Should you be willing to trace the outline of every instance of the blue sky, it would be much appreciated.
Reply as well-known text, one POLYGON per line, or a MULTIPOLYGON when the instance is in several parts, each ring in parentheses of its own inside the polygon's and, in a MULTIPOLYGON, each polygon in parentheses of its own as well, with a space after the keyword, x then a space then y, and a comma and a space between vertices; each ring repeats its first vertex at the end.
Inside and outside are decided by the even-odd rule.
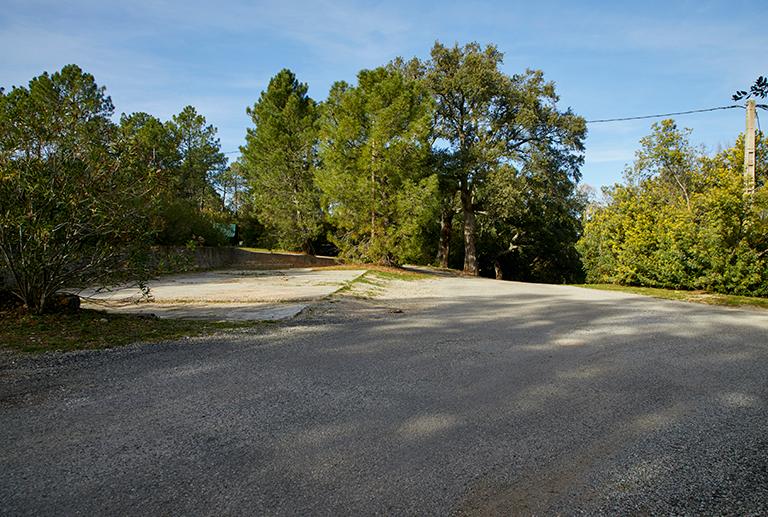
MULTIPOLYGON (((397 56, 426 58, 434 41, 494 43, 505 53, 504 70, 511 74, 530 68, 543 69, 546 78, 555 81, 563 108, 570 106, 587 120, 671 112, 728 105, 733 91, 750 86, 758 75, 768 75, 768 10, 764 2, 711 2, 707 1, 627 2, 426 2, 393 0, 381 2, 279 0, 275 1, 152 1, 110 2, 106 0, 4 0, 0 21, 0 86, 20 85, 44 71, 54 71, 69 63, 77 63, 107 87, 118 112, 147 111, 165 120, 191 103, 218 128, 223 151, 237 151, 251 122, 245 113, 275 73, 286 66, 310 86, 310 95, 322 101, 335 80, 353 81, 359 69, 377 67, 397 56)), ((624 165, 631 162, 639 139, 650 131, 650 120, 590 125, 582 181, 595 187, 619 181, 624 165)), ((712 151, 732 144, 745 122, 742 109, 678 117, 678 124, 694 129, 692 140, 712 151)))

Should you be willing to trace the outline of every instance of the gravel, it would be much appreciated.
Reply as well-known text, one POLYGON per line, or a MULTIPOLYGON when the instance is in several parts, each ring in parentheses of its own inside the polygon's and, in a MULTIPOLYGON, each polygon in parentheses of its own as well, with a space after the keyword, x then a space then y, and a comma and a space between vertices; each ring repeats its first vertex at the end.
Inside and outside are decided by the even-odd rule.
POLYGON ((250 331, 112 350, 25 358, 2 356, 0 373, 0 515, 81 514, 151 515, 294 514, 582 514, 759 515, 768 512, 768 475, 766 399, 768 364, 768 312, 703 306, 576 288, 461 278, 392 283, 373 300, 335 299, 318 305, 292 321, 250 331))

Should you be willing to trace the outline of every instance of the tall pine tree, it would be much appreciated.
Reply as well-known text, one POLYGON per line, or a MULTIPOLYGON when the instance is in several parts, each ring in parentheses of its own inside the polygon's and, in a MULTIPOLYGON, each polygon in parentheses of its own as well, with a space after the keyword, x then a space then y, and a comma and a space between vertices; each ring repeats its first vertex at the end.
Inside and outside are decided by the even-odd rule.
POLYGON ((322 216, 319 200, 319 193, 314 183, 313 176, 317 163, 316 149, 318 108, 316 104, 307 94, 308 88, 305 83, 300 83, 290 70, 283 69, 274 77, 253 107, 247 110, 256 127, 247 130, 246 144, 242 149, 242 173, 249 183, 258 219, 273 234, 278 245, 287 249, 300 249, 308 253, 313 253, 312 243, 321 231, 322 216))
POLYGON ((393 65, 359 72, 358 85, 354 87, 342 82, 335 84, 324 107, 322 126, 321 155, 323 166, 318 172, 317 181, 322 191, 330 218, 336 229, 333 240, 344 255, 370 261, 395 264, 410 259, 428 260, 422 237, 437 208, 437 181, 429 166, 429 137, 433 106, 430 96, 419 81, 407 77, 393 65))

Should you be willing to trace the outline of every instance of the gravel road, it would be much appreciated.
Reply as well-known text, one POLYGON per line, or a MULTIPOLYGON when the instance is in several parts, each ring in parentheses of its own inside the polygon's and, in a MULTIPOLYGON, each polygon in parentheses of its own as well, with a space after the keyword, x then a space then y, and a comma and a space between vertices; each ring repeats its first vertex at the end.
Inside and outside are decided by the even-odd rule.
POLYGON ((719 308, 576 288, 461 278, 443 278, 413 282, 394 282, 377 290, 370 301, 338 296, 290 321, 240 333, 104 351, 4 361, 0 374, 0 515, 287 515, 410 514, 425 515, 660 514, 759 515, 768 513, 768 312, 719 308))

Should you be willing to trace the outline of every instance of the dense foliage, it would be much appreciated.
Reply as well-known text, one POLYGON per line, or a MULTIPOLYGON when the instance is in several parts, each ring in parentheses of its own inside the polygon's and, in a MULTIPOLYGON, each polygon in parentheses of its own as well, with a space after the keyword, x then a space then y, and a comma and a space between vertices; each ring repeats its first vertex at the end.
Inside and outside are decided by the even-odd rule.
POLYGON ((147 239, 150 230, 149 215, 154 199, 152 194, 153 178, 136 166, 135 141, 121 137, 109 118, 113 111, 112 102, 92 76, 71 65, 52 75, 44 74, 31 80, 28 88, 16 87, 0 97, 0 250, 3 268, 11 273, 14 293, 33 311, 42 312, 56 291, 64 287, 103 280, 119 272, 125 272, 147 239))
POLYGON ((758 187, 753 197, 745 193, 742 173, 744 160, 743 137, 731 148, 709 157, 688 144, 689 130, 681 130, 669 119, 653 126, 653 134, 643 138, 633 166, 627 170, 625 183, 606 190, 604 204, 590 206, 583 236, 578 245, 589 281, 656 287, 699 289, 723 293, 767 296, 768 290, 768 188, 765 181, 768 168, 765 139, 758 133, 757 166, 758 187))
POLYGON ((215 128, 207 124, 206 119, 191 106, 187 106, 169 121, 164 123, 149 114, 139 112, 121 116, 119 129, 122 137, 132 141, 135 155, 133 159, 136 166, 147 168, 155 180, 154 194, 158 197, 157 209, 152 213, 155 231, 155 240, 158 244, 181 245, 191 241, 212 245, 223 244, 227 242, 219 227, 230 219, 215 188, 226 173, 226 159, 220 150, 215 128))
MULTIPOLYGON (((579 167, 582 162, 583 140, 586 133, 585 121, 568 110, 558 110, 554 83, 544 81, 542 71, 529 70, 509 77, 499 69, 504 55, 493 46, 481 47, 476 43, 448 48, 437 42, 431 51, 431 59, 425 63, 425 80, 436 98, 435 133, 447 145, 446 152, 454 158, 454 166, 450 170, 460 202, 464 239, 464 272, 478 275, 477 214, 483 210, 483 190, 500 190, 515 175, 526 176, 526 171, 546 169, 553 173, 564 173, 574 187, 580 176, 579 167), (550 162, 545 168, 540 167, 543 162, 550 162), (489 185, 497 179, 500 185, 489 185), (530 166, 538 158, 540 163, 530 166)), ((522 211, 511 205, 527 203, 529 197, 525 190, 519 190, 519 196, 511 197, 508 188, 505 209, 522 211)), ((530 274, 533 263, 529 260, 522 260, 511 274, 530 274)), ((508 247, 519 245, 508 239, 502 244, 508 247)), ((519 234, 519 228, 507 233, 519 234)), ((535 261, 541 257, 530 256, 535 261)), ((491 221, 480 221, 486 225, 491 221)))
POLYGON ((278 73, 249 113, 256 127, 249 129, 241 163, 251 199, 244 206, 249 229, 264 228, 263 232, 247 232, 249 244, 268 244, 308 250, 306 243, 320 228, 343 256, 360 260, 396 264, 414 262, 464 268, 470 274, 482 273, 499 277, 557 282, 576 279, 581 271, 574 245, 580 233, 582 201, 577 191, 585 131, 584 119, 558 107, 554 84, 544 80, 542 72, 529 70, 511 77, 501 71, 502 55, 493 45, 483 48, 476 44, 448 47, 436 42, 428 61, 396 59, 387 66, 359 72, 356 86, 341 82, 334 84, 326 101, 317 106, 307 95, 307 88, 287 69, 278 73))
POLYGON ((322 222, 318 188, 314 185, 313 175, 317 165, 317 127, 318 111, 316 103, 307 95, 307 85, 298 82, 294 74, 288 70, 282 70, 271 80, 267 89, 253 107, 247 110, 255 126, 246 133, 246 145, 242 148, 241 173, 250 184, 253 198, 253 207, 259 220, 272 235, 276 246, 289 249, 300 249, 306 252, 313 252, 313 242, 321 234, 322 222))
POLYGON ((391 67, 359 72, 357 87, 341 82, 333 86, 324 110, 322 124, 321 157, 323 165, 316 177, 330 221, 337 230, 331 238, 344 255, 358 259, 386 263, 430 260, 422 254, 420 237, 433 212, 437 181, 427 165, 430 148, 428 140, 432 109, 430 97, 421 84, 391 67))
POLYGON ((182 244, 189 241, 214 243, 225 242, 219 225, 228 218, 214 189, 215 177, 223 172, 226 162, 215 136, 216 130, 190 106, 165 124, 145 112, 122 116, 118 125, 111 121, 114 109, 111 99, 92 77, 73 64, 51 75, 47 73, 32 79, 27 87, 14 87, 7 93, 0 89, 0 274, 10 276, 12 292, 33 312, 45 311, 57 290, 85 285, 102 285, 127 279, 141 280, 147 271, 147 247, 157 243, 182 244))
POLYGON ((520 170, 510 167, 493 171, 480 193, 480 198, 487 211, 485 217, 481 219, 479 247, 484 253, 480 261, 481 270, 495 273, 496 278, 556 283, 582 281, 582 266, 575 245, 581 234, 581 215, 586 206, 586 198, 576 190, 576 183, 568 171, 550 156, 536 153, 520 170))

